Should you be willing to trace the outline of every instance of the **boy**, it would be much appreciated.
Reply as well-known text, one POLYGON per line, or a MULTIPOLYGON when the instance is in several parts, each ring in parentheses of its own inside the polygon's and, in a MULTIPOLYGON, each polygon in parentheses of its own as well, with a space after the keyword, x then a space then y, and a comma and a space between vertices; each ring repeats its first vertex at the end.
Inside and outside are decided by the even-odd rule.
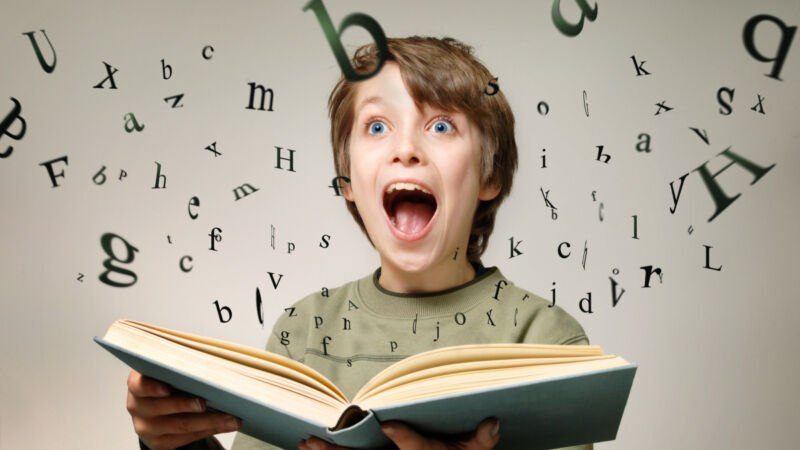
MULTIPOLYGON (((439 347, 471 343, 522 342, 553 344, 589 344, 581 325, 559 307, 547 307, 549 302, 514 286, 495 268, 484 268, 479 260, 488 242, 497 209, 510 190, 517 161, 513 114, 502 92, 489 95, 483 92, 492 76, 471 54, 471 49, 455 40, 414 37, 388 40, 388 59, 378 74, 359 83, 340 79, 330 96, 331 136, 337 174, 351 180, 343 189, 349 211, 380 254, 381 266, 372 275, 331 290, 309 295, 280 317, 274 327, 266 349, 300 361, 328 377, 350 398, 370 377, 391 364, 413 354, 439 347)), ((238 420, 225 414, 203 412, 203 401, 170 396, 165 385, 132 372, 129 378, 128 407, 141 440, 152 448, 173 448, 213 434, 238 428, 238 420)), ((445 448, 491 449, 500 440, 498 420, 489 418, 459 445, 428 439, 400 423, 385 423, 381 429, 402 449, 445 448)), ((357 71, 370 72, 379 61, 375 46, 364 46, 356 52, 352 64, 357 71)), ((232 446, 235 450, 273 448, 240 433, 232 446)), ((302 450, 337 448, 316 437, 297 444, 302 450)), ((214 448, 215 440, 196 441, 191 448, 214 448)))

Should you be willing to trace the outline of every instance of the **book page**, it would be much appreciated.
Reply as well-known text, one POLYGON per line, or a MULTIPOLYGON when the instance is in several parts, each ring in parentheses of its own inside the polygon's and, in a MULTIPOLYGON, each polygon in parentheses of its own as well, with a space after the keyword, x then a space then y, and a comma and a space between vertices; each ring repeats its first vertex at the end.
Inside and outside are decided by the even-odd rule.
POLYGON ((187 374, 242 397, 286 411, 325 426, 333 426, 347 405, 340 400, 310 386, 268 371, 263 371, 250 366, 237 364, 225 359, 198 350, 136 327, 115 323, 104 336, 105 340, 136 354, 171 368, 177 372, 187 374))
POLYGON ((360 403, 375 395, 402 385, 413 383, 420 380, 438 378, 451 374, 459 374, 509 370, 537 366, 551 366, 558 364, 614 358, 611 354, 601 356, 563 357, 555 358, 551 357, 516 359, 508 359, 481 361, 474 361, 437 366, 406 374, 386 382, 374 385, 368 390, 362 390, 352 402, 360 403))
POLYGON ((280 355, 246 346, 225 341, 182 332, 128 320, 117 321, 120 326, 129 326, 164 338, 180 344, 233 362, 260 370, 278 374, 318 390, 347 404, 347 399, 336 386, 321 374, 307 366, 280 355))
POLYGON ((421 353, 407 358, 392 365, 380 372, 361 388, 354 398, 354 402, 377 386, 402 377, 408 374, 450 364, 504 360, 555 357, 578 357, 599 356, 603 355, 601 347, 594 345, 554 345, 532 344, 484 344, 482 345, 467 345, 443 348, 421 353))
POLYGON ((624 359, 611 355, 577 361, 553 364, 529 365, 460 371, 443 371, 443 373, 425 378, 421 378, 389 388, 373 394, 357 404, 363 409, 369 409, 385 405, 410 402, 412 401, 480 390, 501 386, 508 386, 519 383, 587 372, 621 366, 630 365, 624 359))

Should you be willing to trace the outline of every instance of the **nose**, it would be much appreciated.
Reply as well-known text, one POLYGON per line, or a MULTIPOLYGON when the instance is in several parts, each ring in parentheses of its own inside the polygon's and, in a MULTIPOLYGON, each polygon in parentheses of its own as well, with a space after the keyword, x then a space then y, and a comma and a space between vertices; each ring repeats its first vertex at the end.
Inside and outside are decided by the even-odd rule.
POLYGON ((399 163, 405 166, 412 166, 421 164, 424 159, 419 135, 412 131, 413 132, 408 132, 399 137, 394 149, 392 163, 399 163))

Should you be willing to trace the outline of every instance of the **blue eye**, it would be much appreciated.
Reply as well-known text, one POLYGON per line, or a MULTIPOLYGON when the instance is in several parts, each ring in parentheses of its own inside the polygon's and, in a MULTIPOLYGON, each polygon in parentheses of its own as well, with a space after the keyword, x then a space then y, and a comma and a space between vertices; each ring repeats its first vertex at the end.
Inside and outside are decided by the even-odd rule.
POLYGON ((442 120, 436 122, 433 126, 433 130, 437 133, 447 133, 451 128, 450 124, 444 121, 440 121, 442 120))
POLYGON ((383 123, 379 122, 373 122, 369 127, 369 133, 375 135, 383 133, 385 129, 385 127, 383 123))

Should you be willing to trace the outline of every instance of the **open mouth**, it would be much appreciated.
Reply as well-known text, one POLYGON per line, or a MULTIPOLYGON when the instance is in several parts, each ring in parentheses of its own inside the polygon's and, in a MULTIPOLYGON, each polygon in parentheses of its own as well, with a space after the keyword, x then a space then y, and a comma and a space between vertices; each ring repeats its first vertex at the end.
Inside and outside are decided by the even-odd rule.
POLYGON ((432 225, 432 221, 437 209, 437 202, 435 197, 427 188, 412 182, 395 182, 386 187, 383 198, 384 208, 394 230, 408 238, 416 239, 424 236, 432 225))

